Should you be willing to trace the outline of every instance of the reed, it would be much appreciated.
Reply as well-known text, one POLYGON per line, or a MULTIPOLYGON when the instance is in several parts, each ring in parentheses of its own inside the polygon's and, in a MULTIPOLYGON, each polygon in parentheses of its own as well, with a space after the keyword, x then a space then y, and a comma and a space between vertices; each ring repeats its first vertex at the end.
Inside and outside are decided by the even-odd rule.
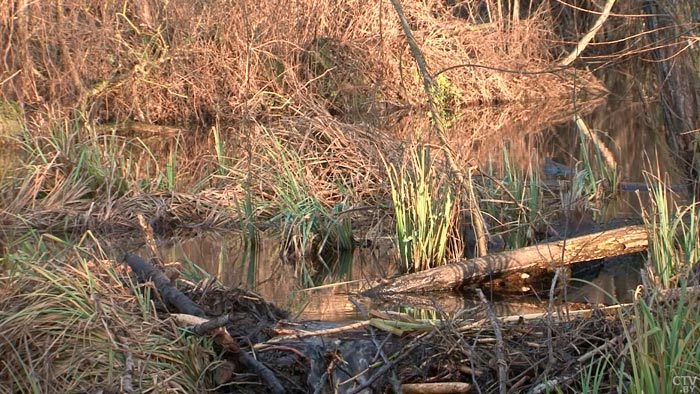
POLYGON ((576 115, 574 119, 578 129, 580 142, 579 159, 580 166, 574 181, 573 188, 578 190, 581 195, 585 197, 587 201, 595 202, 598 209, 593 210, 595 219, 605 217, 601 209, 606 206, 605 202, 616 194, 619 180, 619 173, 617 163, 612 153, 598 136, 597 132, 590 129, 581 117, 576 115), (588 148, 589 144, 593 145, 593 149, 588 148))
POLYGON ((657 178, 648 177, 648 182, 651 186, 650 194, 651 206, 647 209, 643 207, 642 217, 649 228, 649 258, 646 270, 647 275, 654 286, 663 289, 667 289, 677 286, 680 281, 686 281, 700 257, 700 217, 698 213, 699 205, 694 201, 686 206, 677 204, 672 197, 668 188, 657 178))
POLYGON ((526 170, 521 169, 514 161, 505 147, 502 153, 502 167, 498 174, 493 165, 493 160, 490 160, 485 172, 480 188, 483 198, 483 208, 487 215, 497 222, 493 230, 504 239, 506 249, 513 249, 531 245, 537 241, 538 234, 546 224, 547 211, 545 201, 546 188, 542 185, 540 176, 531 163, 526 170))
MULTIPOLYGON (((306 259, 315 259, 323 264, 327 261, 331 261, 340 253, 352 250, 353 244, 352 226, 348 218, 339 215, 343 208, 342 202, 329 207, 317 197, 313 190, 313 180, 307 178, 305 163, 309 161, 323 161, 321 157, 301 157, 299 153, 286 147, 280 139, 269 133, 270 143, 264 147, 273 180, 271 187, 276 197, 271 209, 276 214, 269 220, 280 224, 283 236, 283 259, 302 262, 306 259)), ((303 280, 305 286, 314 286, 313 269, 305 263, 297 265, 299 275, 303 280)))
POLYGON ((633 393, 666 392, 682 392, 697 389, 697 378, 700 374, 700 312, 697 307, 698 299, 697 294, 687 292, 684 285, 677 300, 669 300, 658 293, 646 299, 640 299, 635 303, 630 322, 624 323, 624 333, 627 344, 623 352, 625 366, 630 380, 628 392, 633 393))
POLYGON ((450 227, 453 216, 454 202, 453 192, 447 179, 438 175, 436 161, 431 156, 429 147, 418 145, 411 152, 408 162, 397 169, 395 165, 384 162, 390 183, 392 200, 395 214, 397 244, 402 267, 405 272, 414 272, 445 264, 445 255, 450 227))

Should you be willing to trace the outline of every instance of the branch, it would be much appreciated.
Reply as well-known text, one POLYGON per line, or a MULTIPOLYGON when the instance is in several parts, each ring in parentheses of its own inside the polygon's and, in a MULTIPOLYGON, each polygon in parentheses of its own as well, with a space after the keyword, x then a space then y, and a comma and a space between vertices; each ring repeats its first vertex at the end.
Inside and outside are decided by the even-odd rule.
POLYGON ((567 66, 573 62, 584 50, 607 19, 616 0, 607 0, 602 12, 591 29, 578 43, 572 52, 563 60, 559 62, 559 66, 567 66))

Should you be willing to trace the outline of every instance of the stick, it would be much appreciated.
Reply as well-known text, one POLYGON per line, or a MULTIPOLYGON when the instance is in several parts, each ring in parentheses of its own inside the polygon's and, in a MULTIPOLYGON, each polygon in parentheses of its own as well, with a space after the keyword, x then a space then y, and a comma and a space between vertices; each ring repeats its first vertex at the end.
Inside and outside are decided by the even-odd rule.
POLYGON ((616 0, 608 0, 603 8, 603 10, 593 26, 588 33, 584 35, 569 55, 558 64, 561 66, 567 66, 573 62, 583 51, 590 42, 606 20, 616 0))
POLYGON ((157 289, 164 301, 176 307, 178 311, 187 314, 201 317, 205 317, 206 313, 195 303, 178 289, 171 285, 170 280, 166 275, 157 268, 137 255, 127 253, 124 257, 124 261, 138 276, 140 280, 145 281, 152 280, 155 284, 157 289))
MULTIPOLYGON (((272 371, 263 364, 256 360, 247 353, 243 351, 234 339, 224 327, 218 326, 211 331, 214 341, 229 351, 237 360, 242 365, 254 373, 276 394, 282 394, 286 391, 272 371)), ((170 314, 179 325, 191 325, 197 327, 206 327, 210 320, 200 317, 184 314, 170 314)), ((215 325, 221 322, 217 322, 215 325)))
POLYGON ((471 393, 472 385, 468 383, 458 382, 440 382, 438 383, 422 383, 402 384, 401 387, 404 393, 405 394, 436 394, 459 393, 471 393))
POLYGON ((506 370, 507 366, 503 350, 504 346, 503 343, 503 339, 499 324, 491 308, 489 303, 481 289, 476 289, 477 293, 483 305, 487 315, 493 327, 496 341, 495 347, 494 349, 497 360, 498 367, 499 391, 502 394, 507 394, 507 374, 506 370))

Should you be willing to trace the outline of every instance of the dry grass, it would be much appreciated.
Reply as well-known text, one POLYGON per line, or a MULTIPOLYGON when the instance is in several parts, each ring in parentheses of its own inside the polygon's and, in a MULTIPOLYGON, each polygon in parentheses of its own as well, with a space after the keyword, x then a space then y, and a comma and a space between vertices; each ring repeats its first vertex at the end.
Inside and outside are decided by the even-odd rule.
POLYGON ((114 267, 114 262, 100 253, 91 253, 81 247, 66 247, 50 238, 33 238, 4 258, 4 275, 0 279, 3 291, 0 300, 0 350, 4 356, 0 370, 0 392, 92 392, 96 390, 119 392, 129 386, 138 392, 153 390, 157 392, 197 392, 205 389, 209 383, 204 374, 215 360, 210 344, 206 340, 184 336, 171 322, 158 317, 150 301, 150 290, 146 287, 136 290, 125 273, 114 267))
MULTIPOLYGON (((237 123, 242 119, 266 119, 284 114, 313 116, 328 111, 346 122, 382 125, 385 117, 399 108, 422 106, 425 100, 413 62, 393 10, 385 3, 359 1, 343 2, 264 2, 245 4, 228 0, 216 0, 205 5, 178 0, 165 3, 145 0, 126 3, 105 3, 98 6, 88 1, 72 0, 55 4, 43 2, 9 3, 0 17, 6 30, 0 45, 7 51, 2 90, 5 99, 19 102, 28 114, 47 106, 59 115, 80 107, 91 121, 108 122, 131 119, 160 124, 211 124, 215 121, 237 123)), ((550 61, 546 45, 549 34, 542 18, 526 19, 504 31, 495 25, 482 29, 452 15, 452 9, 407 1, 404 7, 414 24, 414 35, 423 50, 432 73, 457 64, 471 63, 514 70, 546 70, 550 61)), ((550 73, 531 79, 480 67, 460 67, 444 74, 462 91, 461 106, 559 96, 565 91, 556 87, 562 84, 550 73)))
MULTIPOLYGON (((47 145, 36 141, 53 129, 54 120, 77 118, 92 131, 93 141, 106 129, 122 135, 131 122, 190 127, 173 143, 152 149, 140 162, 109 164, 108 157, 128 154, 141 140, 127 139, 116 143, 118 149, 104 153, 96 168, 103 172, 72 176, 64 157, 80 161, 69 145, 83 142, 87 133, 79 127, 67 133, 66 145, 52 149, 38 162, 32 160, 19 181, 9 183, 3 194, 7 207, 3 221, 22 227, 53 228, 58 219, 67 230, 93 228, 92 221, 107 223, 118 213, 122 224, 132 221, 118 209, 136 208, 149 213, 164 211, 151 201, 169 201, 158 195, 138 197, 165 189, 181 192, 172 204, 203 215, 200 221, 211 225, 238 218, 211 217, 221 204, 215 195, 253 193, 259 213, 275 214, 274 173, 283 170, 269 148, 279 143, 298 154, 302 170, 298 175, 315 199, 329 208, 342 201, 346 206, 371 205, 389 194, 377 152, 392 161, 402 156, 401 142, 413 140, 430 129, 425 96, 405 38, 391 6, 385 2, 284 2, 266 1, 253 4, 222 0, 202 4, 180 0, 165 2, 143 0, 125 3, 70 0, 59 2, 8 2, 0 14, 3 30, 0 46, 6 52, 0 92, 6 101, 18 103, 26 119, 28 144, 47 145), (210 139, 215 127, 227 141, 229 149, 212 154, 193 151, 186 146, 204 129, 210 139), (137 187, 155 176, 144 172, 143 168, 158 168, 155 174, 167 180, 168 186, 137 187)), ((452 117, 449 142, 465 161, 475 151, 474 141, 488 137, 500 124, 528 124, 514 129, 514 137, 535 129, 540 121, 505 104, 531 102, 565 103, 571 78, 548 73, 524 76, 497 70, 543 70, 550 64, 547 18, 533 10, 532 17, 503 27, 493 14, 485 25, 481 11, 406 1, 404 8, 432 73, 460 64, 442 74, 441 111, 452 117), (499 110, 485 109, 487 104, 503 104, 499 110), (473 63, 497 68, 474 67, 473 63)), ((175 214, 185 224, 191 215, 175 214)))
MULTIPOLYGON (((0 373, 1 391, 122 391, 131 361, 140 377, 132 382, 136 391, 198 392, 211 387, 205 373, 214 363, 210 343, 185 336, 154 313, 148 296, 142 296, 104 253, 88 253, 79 246, 62 249, 51 235, 28 241, 33 245, 6 239, 28 232, 84 234, 89 230, 112 236, 132 233, 138 226, 137 215, 144 215, 162 236, 181 228, 220 228, 238 226, 248 220, 280 218, 291 205, 305 203, 318 211, 302 211, 288 222, 302 229, 337 222, 338 210, 360 207, 375 208, 386 199, 390 189, 378 155, 398 164, 416 140, 432 143, 425 93, 405 38, 390 3, 363 0, 277 1, 248 2, 216 0, 206 2, 142 0, 98 3, 86 0, 26 1, 0 0, 0 93, 4 104, 20 107, 26 132, 11 142, 22 147, 22 166, 0 182, 0 250, 13 249, 3 255, 0 294, 0 352, 5 355, 0 373), (143 135, 126 135, 135 121, 147 126, 160 125, 174 137, 159 145, 148 143, 143 135)), ((555 28, 557 18, 574 21, 573 11, 561 5, 533 9, 525 16, 496 9, 496 2, 446 4, 405 1, 403 5, 414 36, 434 77, 438 110, 448 126, 447 143, 463 165, 492 140, 519 139, 582 104, 568 95, 573 86, 587 85, 592 97, 601 90, 588 71, 518 74, 507 70, 547 71, 564 50, 557 40, 577 38, 579 31, 555 28)), ((620 355, 620 322, 600 317, 589 321, 505 326, 507 359, 509 388, 532 388, 546 378, 561 378, 559 388, 579 390, 579 373, 595 349, 620 355)), ((433 344, 442 348, 437 357, 417 361, 426 368, 417 375, 415 365, 400 377, 407 381, 434 377, 467 380, 472 378, 486 392, 497 391, 492 333, 484 323, 467 328, 448 325, 433 344), (430 370, 447 364, 451 369, 430 370)), ((590 53, 603 60, 633 39, 600 46, 590 53)), ((614 376, 609 376, 607 389, 615 389, 614 376)), ((596 365, 606 367, 609 359, 603 357, 596 365)))

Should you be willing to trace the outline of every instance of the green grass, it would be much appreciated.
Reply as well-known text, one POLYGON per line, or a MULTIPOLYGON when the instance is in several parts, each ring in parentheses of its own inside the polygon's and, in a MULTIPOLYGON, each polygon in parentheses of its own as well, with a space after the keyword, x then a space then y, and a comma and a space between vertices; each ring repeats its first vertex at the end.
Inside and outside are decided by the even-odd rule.
POLYGON ((663 289, 676 287, 680 279, 687 277, 692 267, 700 258, 700 217, 698 213, 699 205, 694 201, 686 206, 678 205, 672 200, 668 190, 658 179, 647 180, 651 187, 650 193, 652 205, 649 209, 643 209, 643 218, 646 225, 650 228, 649 251, 649 263, 647 267, 647 275, 654 286, 663 289))
POLYGON ((449 232, 454 206, 454 196, 447 179, 438 175, 435 161, 431 157, 429 148, 419 145, 411 154, 408 164, 397 169, 393 164, 384 163, 389 178, 396 222, 396 232, 399 255, 403 270, 407 272, 415 272, 444 264, 449 232))
POLYGON ((352 250, 353 244, 352 226, 349 219, 338 214, 344 209, 344 204, 338 203, 330 207, 319 200, 313 192, 311 183, 305 176, 305 160, 321 161, 320 158, 303 158, 296 152, 286 148, 281 140, 269 133, 272 144, 266 146, 266 154, 270 159, 272 168, 266 169, 272 173, 272 188, 276 197, 271 208, 276 213, 270 221, 280 223, 283 234, 283 246, 285 256, 304 263, 297 266, 304 286, 314 287, 318 284, 314 279, 313 270, 304 260, 316 260, 323 265, 335 259, 338 255, 352 250))
POLYGON ((688 279, 693 265, 697 263, 700 256, 700 218, 697 204, 693 202, 686 206, 674 203, 668 191, 658 178, 649 177, 648 182, 651 186, 651 206, 643 210, 643 217, 649 232, 649 248, 646 269, 646 289, 638 298, 629 312, 621 316, 625 345, 616 374, 621 382, 628 386, 625 391, 632 393, 671 392, 684 392, 698 389, 700 368, 700 296, 687 290, 688 279), (674 289, 680 293, 678 297, 670 297, 665 289, 674 289))
MULTIPOLYGON (((175 188, 177 172, 177 145, 170 149, 165 166, 162 170, 155 155, 140 138, 129 139, 118 135, 113 131, 108 134, 98 134, 96 130, 82 122, 79 117, 73 120, 53 124, 45 135, 30 134, 26 132, 16 139, 23 151, 20 156, 24 162, 23 172, 27 174, 24 178, 29 183, 25 183, 25 191, 30 192, 28 198, 32 200, 42 199, 56 204, 69 203, 73 200, 98 197, 110 199, 115 199, 137 189, 143 192, 150 192, 158 190, 171 190, 175 188)), ((8 187, 10 183, 5 183, 2 187, 8 187)), ((23 186, 13 185, 21 189, 23 186)))
MULTIPOLYGON (((635 305, 631 322, 625 326, 625 336, 628 342, 624 352, 631 381, 629 393, 648 393, 657 392, 662 393, 683 392, 679 384, 681 377, 700 377, 700 312, 698 294, 692 295, 682 289, 680 299, 673 301, 664 301, 659 293, 648 301, 641 299, 635 305)), ((697 379, 694 386, 688 386, 684 389, 698 389, 697 379)))
POLYGON ((545 193, 538 173, 530 164, 526 171, 521 170, 513 161, 506 149, 504 147, 502 173, 497 175, 490 160, 485 173, 481 189, 483 210, 499 224, 495 229, 504 239, 506 249, 514 249, 530 245, 537 241, 536 237, 539 228, 544 227, 545 207, 545 193))
POLYGON ((591 131, 581 117, 575 116, 575 122, 579 131, 580 148, 579 155, 579 163, 572 187, 572 195, 582 197, 589 203, 594 203, 590 207, 593 213, 594 220, 601 220, 605 218, 606 202, 617 193, 617 188, 619 180, 619 172, 612 154, 599 137, 596 131, 591 131), (589 142, 594 146, 592 150, 588 149, 589 142))

